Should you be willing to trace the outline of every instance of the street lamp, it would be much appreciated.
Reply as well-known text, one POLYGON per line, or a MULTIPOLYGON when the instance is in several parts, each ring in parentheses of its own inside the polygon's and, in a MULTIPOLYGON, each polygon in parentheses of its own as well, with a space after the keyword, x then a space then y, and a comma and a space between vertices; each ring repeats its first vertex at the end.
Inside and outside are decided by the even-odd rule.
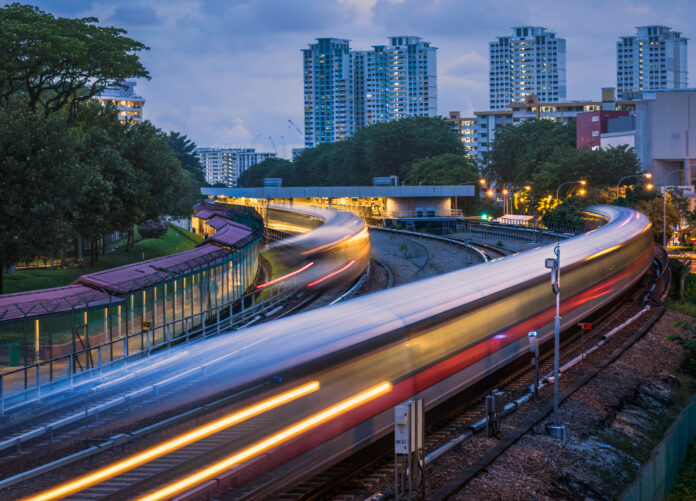
POLYGON ((666 174, 663 178, 663 183, 665 183, 663 186, 663 246, 666 250, 666 198, 667 192, 666 187, 666 183, 669 177, 673 174, 677 172, 682 172, 682 169, 675 169, 666 174))
POLYGON ((587 184, 585 180, 580 180, 578 181, 573 181, 561 183, 557 188, 556 193, 556 198, 558 201, 559 197, 559 192, 561 187, 565 185, 572 184, 579 184, 583 186, 587 184))
POLYGON ((643 177, 647 179, 651 179, 652 178, 652 174, 648 172, 646 173, 638 174, 623 176, 619 181, 616 188, 617 192, 617 198, 620 198, 619 197, 621 182, 626 179, 634 177, 643 177))
MULTIPOLYGON (((524 191, 530 192, 530 196, 533 210, 533 229, 536 229, 536 212, 535 195, 532 191, 532 187, 528 185, 524 186, 524 191)), ((535 235, 535 242, 536 240, 536 233, 535 235)))
POLYGON ((503 189, 502 191, 504 204, 504 215, 507 214, 507 196, 509 192, 507 189, 503 189))

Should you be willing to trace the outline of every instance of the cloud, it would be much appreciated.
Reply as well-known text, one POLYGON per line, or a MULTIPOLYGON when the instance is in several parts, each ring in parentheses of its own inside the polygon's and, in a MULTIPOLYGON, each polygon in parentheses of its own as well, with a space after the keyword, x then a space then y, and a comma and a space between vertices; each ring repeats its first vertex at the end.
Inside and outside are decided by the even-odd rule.
MULTIPOLYGON (((350 38, 352 48, 362 49, 385 42, 388 35, 417 35, 437 46, 439 114, 460 110, 466 113, 488 109, 488 43, 519 25, 545 26, 567 40, 567 97, 575 99, 596 99, 602 86, 615 86, 615 43, 619 36, 632 34, 638 25, 665 24, 693 39, 695 32, 689 21, 696 18, 696 3, 691 0, 545 0, 522 2, 518 0, 435 0, 121 0, 33 0, 40 8, 55 15, 75 17, 96 16, 106 25, 117 25, 127 30, 129 36, 152 48, 139 56, 152 75, 152 80, 138 82, 137 92, 146 98, 144 116, 163 129, 181 131, 200 144, 253 145, 271 152, 270 135, 280 150, 282 135, 287 145, 302 142, 295 130, 288 130, 288 117, 303 127, 303 91, 301 50, 318 37, 350 38)), ((696 51, 689 51, 690 66, 696 69, 696 51)))
POLYGON ((145 26, 162 24, 163 20, 159 18, 155 9, 150 6, 136 5, 132 5, 128 6, 118 6, 113 13, 107 20, 111 23, 116 23, 120 25, 135 26, 145 26))

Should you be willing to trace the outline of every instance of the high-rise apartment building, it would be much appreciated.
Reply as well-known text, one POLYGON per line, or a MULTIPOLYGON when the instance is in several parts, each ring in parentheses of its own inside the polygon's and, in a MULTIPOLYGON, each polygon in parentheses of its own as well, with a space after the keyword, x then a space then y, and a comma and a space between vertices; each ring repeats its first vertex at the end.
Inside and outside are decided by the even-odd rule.
POLYGON ((267 159, 276 157, 276 153, 265 153, 257 152, 252 148, 232 148, 202 147, 196 149, 195 153, 198 157, 204 169, 206 182, 212 185, 217 184, 223 184, 230 187, 236 187, 239 176, 250 167, 267 159))
POLYGON ((145 99, 136 95, 134 89, 136 85, 136 81, 125 81, 122 86, 109 87, 95 97, 105 107, 109 102, 115 107, 118 112, 118 118, 122 123, 142 122, 142 109, 145 103, 145 99))
POLYGON ((672 30, 665 26, 656 25, 637 27, 637 35, 621 37, 617 43, 617 88, 620 99, 640 97, 643 92, 659 90, 686 88, 688 75, 687 62, 687 39, 682 37, 680 33, 672 30))
POLYGON ((555 34, 542 27, 522 26, 512 28, 513 36, 499 36, 496 41, 489 43, 490 59, 489 81, 490 85, 490 108, 494 110, 507 108, 512 103, 525 102, 529 96, 536 95, 541 102, 553 102, 566 99, 566 39, 557 38, 555 34))
POLYGON ((303 49, 304 61, 305 146, 310 147, 323 142, 339 141, 351 136, 362 127, 377 123, 415 116, 436 116, 437 110, 436 48, 416 36, 389 36, 390 44, 374 46, 372 50, 360 51, 350 51, 348 40, 328 38, 317 39, 317 43, 310 44, 308 49, 303 49))
POLYGON ((311 147, 319 143, 340 141, 354 134, 353 72, 353 59, 349 46, 349 39, 321 38, 307 49, 303 49, 304 83, 305 139, 305 147, 311 147))

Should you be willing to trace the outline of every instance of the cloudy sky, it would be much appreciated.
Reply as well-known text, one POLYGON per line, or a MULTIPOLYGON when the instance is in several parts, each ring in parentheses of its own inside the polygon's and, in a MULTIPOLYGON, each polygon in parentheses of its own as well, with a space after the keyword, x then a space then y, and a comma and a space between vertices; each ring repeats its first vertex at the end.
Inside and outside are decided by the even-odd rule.
MULTIPOLYGON (((512 26, 527 25, 545 26, 567 40, 567 86, 569 99, 598 99, 601 86, 615 86, 615 42, 619 36, 633 34, 635 25, 666 24, 689 38, 695 37, 696 0, 682 0, 301 0, 37 0, 30 2, 55 15, 69 17, 97 16, 102 24, 125 28, 131 36, 151 48, 141 56, 153 79, 138 82, 137 90, 146 100, 144 116, 165 131, 180 131, 202 146, 252 146, 264 151, 273 151, 270 135, 282 155, 283 136, 287 157, 291 147, 302 146, 303 138, 287 124, 290 118, 303 128, 301 49, 318 37, 350 38, 352 49, 366 49, 375 44, 384 44, 388 35, 418 35, 438 47, 438 111, 442 116, 455 109, 467 113, 488 108, 488 42, 509 33, 512 26)), ((696 48, 689 51, 692 86, 696 86, 696 48)))

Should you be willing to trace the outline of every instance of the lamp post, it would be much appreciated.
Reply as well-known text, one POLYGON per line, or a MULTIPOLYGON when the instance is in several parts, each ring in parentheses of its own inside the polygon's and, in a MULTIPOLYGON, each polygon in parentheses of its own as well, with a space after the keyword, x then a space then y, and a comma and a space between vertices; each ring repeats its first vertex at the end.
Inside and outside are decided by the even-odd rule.
POLYGON ((551 270, 551 284, 552 290, 555 295, 555 303, 556 313, 554 321, 554 380, 553 403, 554 415, 557 416, 559 403, 558 396, 559 360, 560 332, 560 242, 557 243, 554 249, 555 258, 547 258, 545 261, 545 267, 551 270))
POLYGON ((663 247, 666 248, 666 198, 667 192, 666 187, 667 187, 666 183, 669 177, 673 174, 677 172, 682 172, 682 169, 675 169, 666 174, 663 179, 664 184, 663 187, 663 247))
POLYGON ((619 198, 621 182, 626 179, 636 177, 645 177, 646 179, 650 179, 652 178, 652 174, 648 172, 646 173, 623 176, 619 181, 617 184, 616 188, 617 194, 617 198, 619 198))
POLYGON ((502 191, 504 204, 504 215, 507 214, 507 196, 509 192, 507 189, 503 189, 502 191))
POLYGON ((578 180, 580 181, 573 181, 561 183, 557 188, 556 193, 556 198, 558 201, 559 197, 559 192, 561 187, 565 185, 572 184, 577 184, 586 185, 586 181, 582 180, 578 180))
POLYGON ((524 190, 530 193, 530 195, 533 211, 533 229, 536 229, 536 213, 535 196, 534 192, 532 190, 531 186, 528 185, 524 187, 524 190))

